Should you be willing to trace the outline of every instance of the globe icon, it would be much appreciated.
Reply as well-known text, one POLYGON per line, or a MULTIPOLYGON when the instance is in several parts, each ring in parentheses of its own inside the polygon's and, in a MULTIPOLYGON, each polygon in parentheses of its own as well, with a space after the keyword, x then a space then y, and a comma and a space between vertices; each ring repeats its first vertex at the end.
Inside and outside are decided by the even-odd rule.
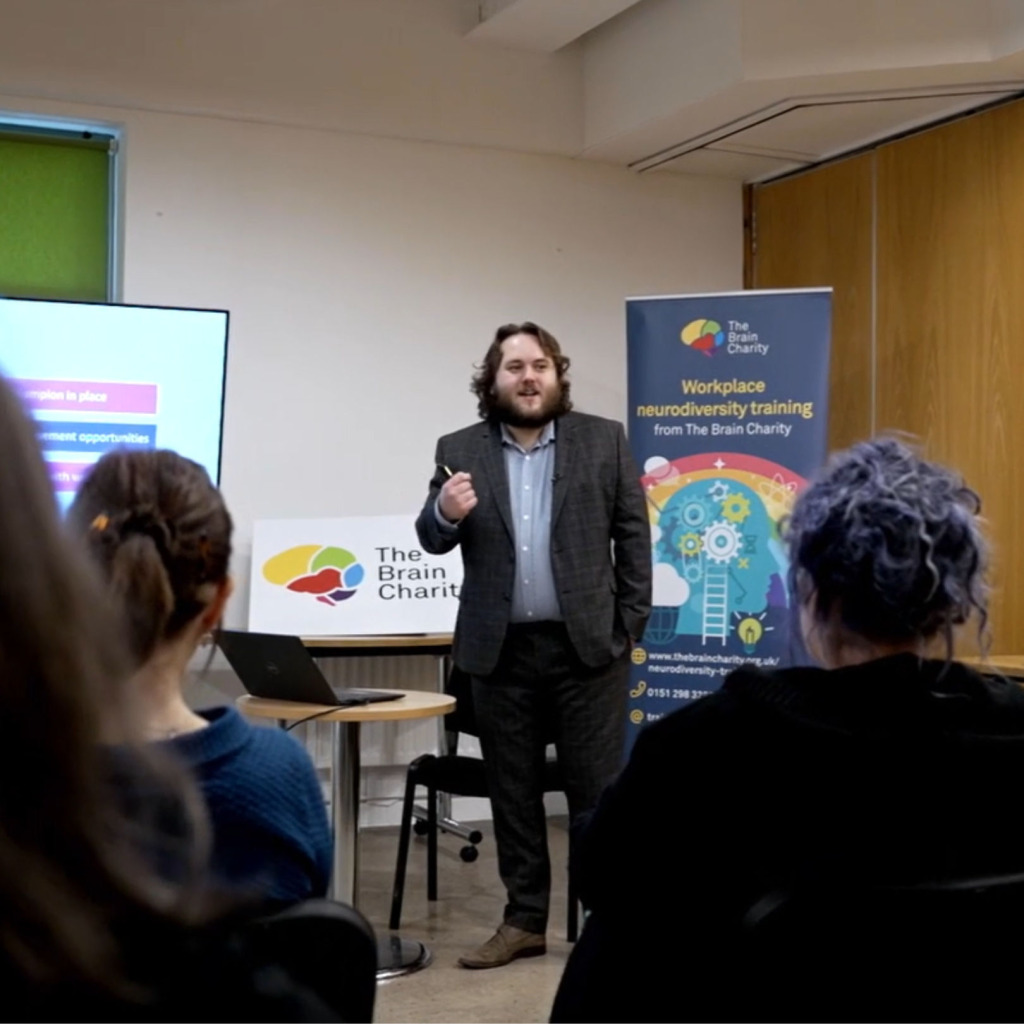
POLYGON ((672 642, 676 637, 676 623, 679 612, 678 607, 664 606, 654 606, 644 634, 644 643, 652 645, 665 645, 672 642))

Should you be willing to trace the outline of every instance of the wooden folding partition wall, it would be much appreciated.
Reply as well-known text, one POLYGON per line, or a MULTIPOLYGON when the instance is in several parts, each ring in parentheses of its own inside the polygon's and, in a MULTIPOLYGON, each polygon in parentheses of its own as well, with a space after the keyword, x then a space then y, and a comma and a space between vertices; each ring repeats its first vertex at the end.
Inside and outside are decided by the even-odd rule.
POLYGON ((872 348, 872 290, 873 154, 866 154, 754 191, 754 232, 751 239, 755 288, 830 286, 834 287, 833 342, 831 357, 829 439, 830 447, 841 447, 871 433, 872 348))
POLYGON ((919 438, 927 454, 959 469, 981 496, 993 549, 992 654, 1024 654, 1024 547, 1018 536, 1024 514, 1024 140, 1024 101, 1018 101, 880 146, 871 151, 777 183, 752 188, 747 274, 750 287, 771 288, 829 285, 835 289, 829 437, 834 448, 878 432, 898 430, 919 438))

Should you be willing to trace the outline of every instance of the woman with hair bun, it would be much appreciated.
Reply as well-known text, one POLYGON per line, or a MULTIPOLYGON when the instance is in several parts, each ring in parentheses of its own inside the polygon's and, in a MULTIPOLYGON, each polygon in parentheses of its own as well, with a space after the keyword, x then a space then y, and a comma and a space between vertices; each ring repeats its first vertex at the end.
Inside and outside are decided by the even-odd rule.
POLYGON ((830 926, 812 937, 800 956, 768 967, 748 927, 793 893, 880 892, 1024 873, 1024 844, 1017 816, 1024 770, 1024 694, 1015 684, 983 677, 953 659, 954 632, 974 619, 984 648, 987 595, 979 499, 953 471, 922 459, 899 440, 876 439, 840 452, 798 498, 784 530, 801 635, 818 667, 740 668, 729 674, 720 690, 644 728, 619 779, 605 793, 574 850, 574 882, 590 915, 566 968, 553 1011, 553 1021, 732 1020, 1002 1019, 999 1012, 1020 1013, 1016 1002, 991 1016, 1000 978, 1014 979, 997 958, 1008 936, 948 935, 936 927, 939 955, 927 937, 894 950, 881 915, 867 937, 828 916, 829 896, 822 895, 820 908, 830 926))
POLYGON ((113 451, 101 458, 77 492, 67 517, 101 571, 114 612, 121 623, 134 670, 132 688, 146 736, 183 760, 194 772, 205 797, 213 830, 212 866, 223 886, 268 905, 283 905, 326 894, 331 864, 331 842, 320 784, 308 754, 296 740, 280 730, 250 725, 233 707, 196 712, 189 707, 183 694, 189 663, 202 637, 217 626, 233 585, 228 572, 233 524, 221 496, 201 466, 171 451, 113 451))
MULTIPOLYGON (((0 980, 8 1016, 23 1020, 172 1021, 176 1020, 315 1021, 338 1019, 317 993, 307 988, 239 918, 240 907, 212 893, 206 873, 206 825, 195 784, 161 745, 145 742, 130 680, 131 664, 121 645, 122 624, 113 616, 87 560, 62 527, 34 428, 9 385, 0 378, 0 945, 0 980), (125 791, 160 794, 160 800, 126 808, 125 791), (175 832, 165 830, 163 809, 174 809, 175 832), (117 771, 111 772, 111 749, 118 751, 117 771)), ((210 539, 212 566, 225 554, 210 539)), ((211 597, 202 583, 194 596, 205 604, 211 597)), ((182 604, 182 621, 195 606, 182 604)))

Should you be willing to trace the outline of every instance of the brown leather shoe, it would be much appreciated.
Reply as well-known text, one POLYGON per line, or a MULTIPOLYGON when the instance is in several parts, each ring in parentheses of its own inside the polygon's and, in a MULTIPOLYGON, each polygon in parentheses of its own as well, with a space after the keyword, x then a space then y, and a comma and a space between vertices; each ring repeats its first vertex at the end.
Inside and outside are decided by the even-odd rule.
POLYGON ((459 958, 457 963, 464 968, 483 969, 504 966, 518 958, 544 955, 546 951, 545 935, 526 931, 504 922, 489 940, 471 953, 459 958))

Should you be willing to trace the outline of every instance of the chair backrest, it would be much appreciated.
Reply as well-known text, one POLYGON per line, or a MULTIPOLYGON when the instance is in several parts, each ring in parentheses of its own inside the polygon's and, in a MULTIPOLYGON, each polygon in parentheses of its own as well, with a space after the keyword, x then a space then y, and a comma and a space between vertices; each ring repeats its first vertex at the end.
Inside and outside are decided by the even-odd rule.
POLYGON ((361 913, 351 906, 324 899, 305 901, 251 922, 247 930, 250 939, 266 959, 279 963, 294 980, 311 991, 342 1020, 349 1022, 372 1021, 376 990, 377 944, 373 929, 361 913))
POLYGON ((955 879, 911 885, 866 884, 816 885, 769 893, 751 907, 745 918, 740 952, 748 987, 744 1000, 756 1019, 819 1020, 995 1020, 1019 1018, 1021 1011, 1016 980, 1024 944, 1018 938, 1024 916, 1024 874, 955 879))
MULTIPOLYGON (((446 680, 445 692, 456 698, 456 708, 445 717, 445 730, 451 734, 478 735, 472 691, 472 679, 468 674, 453 665, 446 680)), ((450 749, 454 752, 451 736, 449 742, 450 749)))

